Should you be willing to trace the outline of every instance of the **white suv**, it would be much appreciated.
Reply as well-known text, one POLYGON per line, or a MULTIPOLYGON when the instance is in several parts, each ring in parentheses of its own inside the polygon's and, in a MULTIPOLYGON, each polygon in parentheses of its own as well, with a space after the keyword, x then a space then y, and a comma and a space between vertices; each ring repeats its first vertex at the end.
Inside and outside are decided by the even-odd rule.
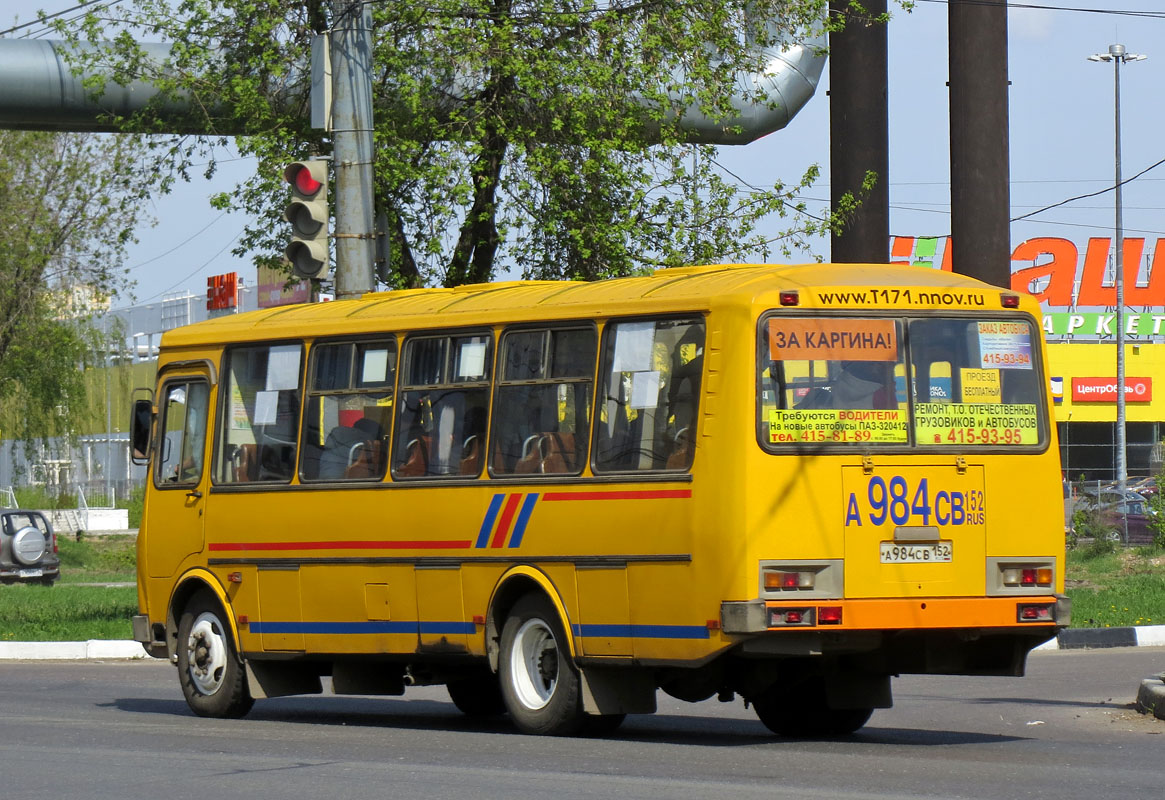
POLYGON ((20 581, 37 582, 50 586, 60 575, 57 540, 50 524, 42 514, 36 511, 28 511, 7 509, 0 512, 0 582, 7 583, 20 581))

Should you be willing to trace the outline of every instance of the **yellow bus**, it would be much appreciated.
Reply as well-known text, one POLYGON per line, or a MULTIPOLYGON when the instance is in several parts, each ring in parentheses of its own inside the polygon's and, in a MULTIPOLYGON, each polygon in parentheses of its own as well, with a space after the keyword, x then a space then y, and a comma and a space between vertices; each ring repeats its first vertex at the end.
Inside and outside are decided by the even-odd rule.
POLYGON ((601 282, 520 282, 371 294, 356 300, 266 309, 171 330, 163 336, 155 393, 134 405, 134 452, 151 465, 138 547, 139 605, 133 633, 151 655, 175 662, 184 696, 197 715, 242 716, 257 698, 321 692, 398 695, 413 685, 446 685, 453 703, 467 715, 507 714, 524 733, 565 734, 610 732, 630 713, 652 713, 658 689, 686 701, 742 697, 770 730, 786 736, 851 733, 891 702, 891 677, 904 673, 1023 675, 1028 652, 1068 624, 1060 477, 1035 300, 958 275, 910 267, 811 264, 701 266, 601 282))

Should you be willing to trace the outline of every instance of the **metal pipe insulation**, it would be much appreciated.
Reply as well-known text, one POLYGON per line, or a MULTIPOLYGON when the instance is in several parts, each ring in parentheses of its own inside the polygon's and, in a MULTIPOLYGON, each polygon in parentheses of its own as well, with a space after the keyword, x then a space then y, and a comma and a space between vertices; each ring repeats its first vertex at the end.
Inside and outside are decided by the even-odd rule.
MULTIPOLYGON (((70 44, 61 41, 0 39, 0 129, 55 130, 115 132, 119 129, 111 117, 126 116, 145 109, 160 93, 148 80, 134 79, 124 86, 115 81, 112 68, 98 74, 104 78, 104 92, 98 97, 84 85, 87 76, 74 74, 69 61, 70 44)), ((736 114, 716 122, 690 107, 679 118, 680 126, 689 133, 688 142, 714 144, 745 144, 784 127, 814 94, 825 62, 824 37, 817 37, 781 50, 762 49, 765 65, 761 72, 737 74, 732 104, 736 114), (760 89, 764 102, 755 102, 751 97, 760 89)), ((243 133, 225 113, 212 130, 197 130, 192 120, 190 98, 182 94, 162 101, 157 110, 162 118, 173 126, 168 132, 230 135, 243 133)), ((168 69, 171 45, 159 43, 140 43, 148 69, 164 75, 168 69)), ((278 104, 308 90, 311 82, 293 70, 272 101, 278 104)), ((78 49, 94 51, 101 45, 85 44, 78 49)))

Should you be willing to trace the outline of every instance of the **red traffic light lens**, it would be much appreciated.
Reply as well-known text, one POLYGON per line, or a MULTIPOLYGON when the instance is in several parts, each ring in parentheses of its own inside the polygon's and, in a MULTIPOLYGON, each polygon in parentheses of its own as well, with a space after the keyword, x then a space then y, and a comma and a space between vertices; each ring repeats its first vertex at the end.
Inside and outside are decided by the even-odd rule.
POLYGON ((296 190, 302 194, 308 196, 313 195, 319 191, 323 184, 312 176, 309 170, 305 168, 301 168, 295 174, 293 179, 296 190))

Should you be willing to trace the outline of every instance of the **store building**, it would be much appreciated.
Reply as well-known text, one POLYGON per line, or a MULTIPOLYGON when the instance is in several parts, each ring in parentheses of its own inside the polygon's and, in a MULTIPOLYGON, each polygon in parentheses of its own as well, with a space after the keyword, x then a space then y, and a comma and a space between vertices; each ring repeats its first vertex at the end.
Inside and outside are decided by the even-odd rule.
MULTIPOLYGON (((1094 236, 1081 250, 1074 242, 1061 238, 1041 237, 1021 242, 1012 253, 1012 289, 1030 293, 1041 301, 1049 355, 1050 395, 1054 404, 1064 475, 1073 479, 1112 481, 1116 478, 1116 408, 1117 404, 1116 295, 1111 238, 1094 236)), ((1129 477, 1153 477, 1165 468, 1165 288, 1165 239, 1152 240, 1124 238, 1126 454, 1129 477)), ((950 270, 949 238, 891 237, 891 261, 950 270)))

